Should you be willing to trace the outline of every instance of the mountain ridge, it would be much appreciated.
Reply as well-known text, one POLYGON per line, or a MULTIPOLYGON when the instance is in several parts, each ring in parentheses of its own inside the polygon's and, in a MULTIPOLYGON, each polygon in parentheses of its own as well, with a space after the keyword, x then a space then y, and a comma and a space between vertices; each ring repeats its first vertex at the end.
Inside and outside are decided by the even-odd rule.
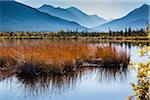
POLYGON ((38 8, 38 10, 42 12, 44 12, 57 17, 70 21, 73 21, 80 24, 81 25, 85 27, 91 28, 95 26, 100 25, 107 22, 106 20, 98 16, 94 15, 88 15, 82 11, 75 7, 63 8, 58 7, 54 7, 50 5, 44 5, 38 8))
POLYGON ((66 30, 68 29, 73 30, 77 29, 77 28, 82 30, 86 30, 88 29, 84 27, 79 25, 79 24, 74 22, 70 22, 66 20, 53 16, 50 15, 46 13, 43 13, 34 8, 27 6, 23 4, 19 3, 15 1, 0 1, 0 9, 1 13, 0 20, 0 31, 50 31, 55 32, 61 30, 61 29, 66 30))
POLYGON ((114 30, 112 31, 124 30, 126 28, 130 28, 134 29, 141 28, 146 28, 147 23, 150 21, 149 14, 149 12, 150 6, 146 4, 145 4, 141 6, 140 7, 135 9, 129 13, 125 16, 121 18, 117 19, 114 20, 99 26, 95 27, 94 31, 95 30, 104 31, 114 30), (133 22, 139 23, 137 24, 139 25, 134 26, 135 24, 133 25, 132 21, 133 22), (138 20, 143 20, 142 23, 137 22, 136 21, 138 20))

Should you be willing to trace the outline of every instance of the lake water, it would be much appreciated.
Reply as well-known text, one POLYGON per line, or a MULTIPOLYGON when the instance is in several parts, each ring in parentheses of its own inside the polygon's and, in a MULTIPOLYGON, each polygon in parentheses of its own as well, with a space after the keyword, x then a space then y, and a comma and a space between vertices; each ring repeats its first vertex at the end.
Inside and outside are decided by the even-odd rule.
MULTIPOLYGON (((131 86, 130 83, 136 82, 136 72, 129 69, 129 67, 123 68, 115 68, 104 67, 100 68, 82 68, 77 71, 73 72, 70 72, 64 75, 59 75, 43 76, 35 78, 22 78, 18 77, 15 75, 9 75, 3 79, 1 73, 0 80, 0 100, 127 100, 127 97, 131 95, 133 91, 131 86)), ((145 62, 150 59, 143 57, 139 57, 139 51, 141 47, 139 47, 138 43, 104 43, 98 42, 100 43, 90 43, 93 45, 110 45, 122 50, 126 50, 129 54, 130 58, 131 61, 138 62, 145 62)), ((0 41, 0 46, 13 46, 15 42, 15 45, 20 45, 20 41, 0 41)), ((149 43, 142 43, 142 46, 149 45, 149 43)), ((25 41, 26 44, 30 41, 25 41)), ((36 42, 35 40, 31 42, 36 42)))

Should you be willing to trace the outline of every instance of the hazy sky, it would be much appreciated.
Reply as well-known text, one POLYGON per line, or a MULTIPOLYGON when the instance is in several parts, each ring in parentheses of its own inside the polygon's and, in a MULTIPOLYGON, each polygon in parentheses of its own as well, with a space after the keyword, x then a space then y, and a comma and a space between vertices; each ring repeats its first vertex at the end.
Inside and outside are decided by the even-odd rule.
POLYGON ((23 3, 32 7, 37 8, 43 5, 43 4, 47 4, 52 5, 56 7, 60 7, 65 8, 73 6, 78 8, 87 13, 88 14, 92 15, 95 14, 106 19, 110 19, 112 18, 114 19, 119 18, 127 14, 134 9, 137 8, 146 3, 146 4, 150 4, 150 0, 14 0, 22 3, 23 3))

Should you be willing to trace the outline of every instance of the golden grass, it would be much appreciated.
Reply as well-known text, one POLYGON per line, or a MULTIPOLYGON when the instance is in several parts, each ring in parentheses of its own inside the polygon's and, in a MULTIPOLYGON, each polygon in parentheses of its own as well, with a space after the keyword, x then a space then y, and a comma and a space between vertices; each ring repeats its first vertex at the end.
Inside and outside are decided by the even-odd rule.
POLYGON ((25 44, 9 46, 1 46, 0 49, 0 67, 3 68, 10 68, 17 67, 17 72, 20 73, 28 73, 26 74, 35 73, 62 73, 67 71, 71 71, 76 68, 78 67, 78 60, 81 63, 85 61, 90 60, 101 59, 102 64, 109 65, 124 64, 128 64, 129 60, 127 53, 123 51, 120 51, 113 47, 109 46, 94 46, 87 43, 69 42, 71 43, 65 42, 49 42, 51 43, 45 42, 41 42, 39 43, 25 44))

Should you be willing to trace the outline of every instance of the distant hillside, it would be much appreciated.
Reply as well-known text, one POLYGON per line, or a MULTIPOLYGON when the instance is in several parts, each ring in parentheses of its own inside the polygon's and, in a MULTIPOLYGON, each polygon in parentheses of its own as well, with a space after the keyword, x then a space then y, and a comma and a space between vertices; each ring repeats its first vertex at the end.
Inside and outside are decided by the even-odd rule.
POLYGON ((98 26, 93 29, 96 31, 108 31, 109 29, 112 30, 116 31, 120 30, 124 30, 125 28, 129 28, 129 27, 133 29, 135 29, 146 28, 148 23, 150 20, 149 13, 150 15, 150 6, 146 4, 145 4, 140 7, 132 11, 127 15, 126 16, 119 19, 114 20, 108 23, 98 26))
POLYGON ((42 7, 38 8, 39 11, 44 12, 57 17, 70 21, 73 21, 78 23, 83 26, 90 28, 95 27, 95 26, 103 24, 107 22, 105 19, 101 18, 96 15, 88 15, 83 12, 80 10, 74 7, 72 7, 65 9, 58 7, 56 8, 52 6, 48 5, 43 5, 42 7))
POLYGON ((72 22, 56 17, 52 16, 48 14, 44 13, 41 12, 36 9, 32 8, 17 2, 13 1, 0 1, 0 31, 51 31, 53 32, 58 31, 62 29, 65 30, 69 29, 70 30, 77 30, 75 29, 82 30, 87 30, 87 28, 83 27, 78 24, 74 22, 72 22))

